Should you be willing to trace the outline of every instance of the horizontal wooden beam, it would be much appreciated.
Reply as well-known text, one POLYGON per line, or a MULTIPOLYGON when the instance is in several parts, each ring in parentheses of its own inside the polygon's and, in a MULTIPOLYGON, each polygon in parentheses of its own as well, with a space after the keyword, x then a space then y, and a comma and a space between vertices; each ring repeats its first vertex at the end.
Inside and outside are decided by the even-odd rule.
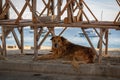
POLYGON ((114 24, 114 21, 90 21, 89 23, 86 21, 82 21, 74 23, 66 24, 62 23, 64 22, 56 23, 55 22, 49 23, 35 23, 35 24, 31 21, 33 20, 20 20, 20 23, 18 24, 15 23, 15 20, 0 20, 0 25, 2 26, 9 27, 13 27, 17 26, 18 27, 33 26, 40 26, 45 27, 46 26, 51 27, 55 26, 60 27, 76 27, 91 28, 107 28, 116 29, 120 29, 120 22, 115 22, 114 24))

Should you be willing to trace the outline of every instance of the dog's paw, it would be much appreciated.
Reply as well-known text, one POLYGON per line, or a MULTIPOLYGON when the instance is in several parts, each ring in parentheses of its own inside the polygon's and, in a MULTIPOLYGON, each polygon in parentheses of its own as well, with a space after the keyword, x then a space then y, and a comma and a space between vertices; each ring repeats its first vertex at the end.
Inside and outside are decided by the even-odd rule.
POLYGON ((79 63, 76 61, 71 61, 72 66, 76 69, 78 70, 79 68, 79 63))

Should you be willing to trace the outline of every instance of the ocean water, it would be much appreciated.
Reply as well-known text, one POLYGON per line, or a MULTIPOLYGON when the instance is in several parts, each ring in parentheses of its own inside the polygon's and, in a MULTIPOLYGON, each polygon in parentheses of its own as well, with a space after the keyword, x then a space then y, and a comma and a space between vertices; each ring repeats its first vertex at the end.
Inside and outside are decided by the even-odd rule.
MULTIPOLYGON (((68 28, 61 36, 65 37, 67 39, 71 42, 77 44, 85 46, 90 46, 86 38, 84 37, 82 37, 77 33, 82 32, 80 28, 68 28)), ((111 48, 120 48, 120 31, 118 30, 110 29, 109 39, 109 43, 108 47, 111 48)), ((34 46, 34 33, 30 33, 30 29, 31 30, 28 26, 28 28, 24 28, 24 46, 34 46)), ((11 32, 10 35, 9 33, 10 38, 7 38, 6 41, 7 45, 16 45, 15 39, 14 38, 11 32)), ((51 46, 51 36, 48 36, 44 43, 43 42, 42 46, 51 46)), ((99 37, 90 37, 90 39, 94 46, 97 47, 97 42, 98 44, 99 37)), ((55 28, 55 34, 58 35, 59 35, 59 33, 64 29, 62 28, 55 28)), ((15 30, 17 34, 19 38, 20 36, 18 33, 17 29, 16 28, 15 30)), ((41 35, 39 42, 41 41, 43 37, 41 35)))

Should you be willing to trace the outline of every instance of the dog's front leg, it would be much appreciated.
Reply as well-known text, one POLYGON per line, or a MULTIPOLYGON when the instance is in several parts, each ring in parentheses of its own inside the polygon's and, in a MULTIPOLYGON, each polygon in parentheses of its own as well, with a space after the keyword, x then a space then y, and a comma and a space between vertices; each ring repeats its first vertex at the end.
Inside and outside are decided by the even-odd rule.
POLYGON ((46 54, 39 56, 32 60, 47 60, 54 59, 54 54, 52 53, 48 54, 46 54))

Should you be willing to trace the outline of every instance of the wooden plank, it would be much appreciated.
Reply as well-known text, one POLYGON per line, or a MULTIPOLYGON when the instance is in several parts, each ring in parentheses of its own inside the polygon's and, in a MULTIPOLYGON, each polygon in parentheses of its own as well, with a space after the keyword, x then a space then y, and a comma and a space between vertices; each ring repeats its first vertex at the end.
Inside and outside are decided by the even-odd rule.
POLYGON ((17 35, 15 31, 13 30, 12 29, 12 33, 16 42, 19 49, 21 49, 21 45, 17 35))
POLYGON ((100 46, 99 51, 99 55, 98 62, 101 63, 102 57, 102 44, 103 36, 104 32, 103 34, 103 29, 100 29, 100 45, 99 43, 100 46))
POLYGON ((37 41, 38 37, 37 34, 38 27, 36 26, 34 26, 34 58, 36 59, 38 55, 38 39, 37 41))
POLYGON ((0 19, 8 19, 9 17, 9 13, 8 15, 10 6, 7 4, 5 9, 4 9, 0 15, 0 19))
POLYGON ((7 56, 6 45, 6 37, 5 39, 6 32, 5 31, 5 27, 2 27, 2 45, 3 51, 2 55, 7 56))
POLYGON ((105 36, 106 43, 105 48, 105 53, 107 56, 108 52, 108 45, 109 33, 109 29, 106 29, 105 36))
POLYGON ((50 3, 50 0, 47 5, 46 2, 43 0, 42 0, 45 5, 44 9, 42 11, 39 16, 40 18, 41 16, 48 7, 50 3))
POLYGON ((57 16, 57 21, 60 21, 61 20, 61 16, 59 16, 61 12, 62 1, 60 0, 58 0, 57 5, 57 14, 58 18, 57 16))
POLYGON ((116 0, 116 1, 120 7, 120 0, 116 0))
MULTIPOLYGON (((37 1, 36 0, 32 0, 32 6, 31 8, 30 4, 28 4, 30 8, 31 10, 32 8, 32 20, 35 24, 37 22, 36 15, 35 13, 37 4, 36 3, 37 1)), ((37 15, 37 17, 38 17, 38 16, 37 15)))
POLYGON ((0 0, 0 16, 2 12, 2 0, 0 0))
POLYGON ((21 54, 25 53, 24 52, 24 34, 23 27, 20 28, 20 33, 21 45, 21 54))
POLYGON ((50 32, 48 31, 44 37, 41 41, 38 46, 39 49, 41 46, 48 36, 50 32))
MULTIPOLYGON (((17 18, 15 23, 19 23, 19 21, 21 18, 24 12, 27 7, 27 2, 26 2, 23 7, 18 17, 17 18)), ((31 0, 26 0, 29 2, 31 0)))
POLYGON ((92 48, 93 52, 96 54, 97 58, 98 56, 97 52, 92 43, 87 34, 83 28, 81 28, 81 29, 85 36, 87 40, 92 48))
POLYGON ((64 13, 66 9, 72 1, 75 1, 73 0, 69 0, 64 7, 59 15, 60 16, 64 13))
POLYGON ((116 17, 114 21, 114 23, 116 23, 118 18, 119 18, 120 14, 120 10, 116 17))
POLYGON ((97 22, 98 20, 92 12, 85 2, 83 1, 84 4, 89 11, 92 15, 97 22))
POLYGON ((60 37, 67 28, 66 26, 59 34, 60 37))
POLYGON ((50 16, 51 7, 50 2, 51 4, 51 0, 48 1, 47 10, 47 16, 50 16))
MULTIPOLYGON (((12 0, 9 0, 9 3, 13 9, 16 13, 18 16, 19 14, 19 12, 11 1, 12 0)), ((23 19, 22 16, 21 19, 23 19)))

